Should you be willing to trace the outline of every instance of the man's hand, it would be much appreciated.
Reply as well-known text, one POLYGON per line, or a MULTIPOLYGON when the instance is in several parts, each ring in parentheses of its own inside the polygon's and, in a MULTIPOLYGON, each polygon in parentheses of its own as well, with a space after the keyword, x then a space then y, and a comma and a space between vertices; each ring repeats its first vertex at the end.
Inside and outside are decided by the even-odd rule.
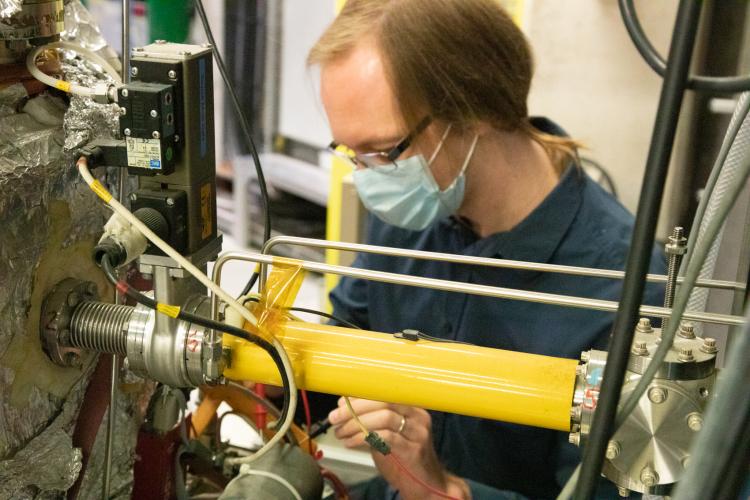
MULTIPOLYGON (((353 409, 367 429, 378 433, 383 440, 390 445, 392 451, 410 472, 424 482, 436 489, 444 492, 451 497, 466 499, 470 498, 469 489, 460 478, 450 475, 440 463, 432 443, 431 426, 431 418, 428 412, 419 408, 360 399, 350 398, 353 409)), ((404 500, 440 498, 404 474, 390 458, 372 450, 373 458, 379 471, 390 485, 398 490, 404 500)), ((338 408, 329 413, 329 421, 336 426, 335 435, 349 448, 361 447, 364 443, 365 436, 347 408, 343 398, 338 401, 338 408)))

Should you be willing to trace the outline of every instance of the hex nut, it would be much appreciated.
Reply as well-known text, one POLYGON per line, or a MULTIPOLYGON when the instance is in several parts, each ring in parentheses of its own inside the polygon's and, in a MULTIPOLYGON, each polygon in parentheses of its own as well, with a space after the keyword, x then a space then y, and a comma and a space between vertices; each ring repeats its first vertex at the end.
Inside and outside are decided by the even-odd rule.
POLYGON ((648 392, 648 397, 651 402, 655 404, 660 404, 664 402, 667 398, 667 391, 660 387, 652 387, 648 392))

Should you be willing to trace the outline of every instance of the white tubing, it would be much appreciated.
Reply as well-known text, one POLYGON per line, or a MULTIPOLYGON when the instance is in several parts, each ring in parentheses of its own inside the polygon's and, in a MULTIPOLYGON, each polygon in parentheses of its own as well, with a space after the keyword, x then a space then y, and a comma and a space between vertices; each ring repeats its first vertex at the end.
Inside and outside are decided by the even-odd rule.
POLYGON ((269 478, 274 480, 286 488, 290 493, 295 500, 302 500, 300 493, 286 479, 274 473, 269 471, 245 468, 241 471, 240 475, 244 474, 247 475, 259 476, 269 478))
POLYGON ((49 76, 40 70, 36 65, 36 59, 40 52, 46 49, 46 45, 34 49, 27 55, 26 64, 28 70, 34 78, 47 85, 56 88, 65 92, 81 96, 89 97, 93 97, 95 93, 93 89, 75 84, 49 76))
MULTIPOLYGON (((205 286, 237 312, 252 325, 257 326, 257 320, 255 316, 221 288, 196 267, 160 238, 111 195, 102 184, 91 175, 85 157, 81 157, 77 163, 80 174, 90 188, 118 214, 122 216, 140 231, 151 242, 180 265, 205 286)), ((243 464, 251 462, 261 457, 280 441, 290 428, 296 411, 297 399, 297 389, 293 370, 287 352, 283 346, 276 338, 272 338, 272 342, 280 357, 289 381, 290 400, 286 417, 274 436, 259 450, 253 455, 234 460, 233 463, 243 464)))

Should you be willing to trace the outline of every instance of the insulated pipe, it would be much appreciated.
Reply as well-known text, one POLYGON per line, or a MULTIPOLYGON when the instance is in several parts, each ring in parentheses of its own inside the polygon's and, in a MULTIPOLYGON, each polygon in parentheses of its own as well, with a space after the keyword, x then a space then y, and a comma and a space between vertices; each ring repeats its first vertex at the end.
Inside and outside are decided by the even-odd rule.
MULTIPOLYGON (((570 431, 570 415, 578 361, 455 343, 421 340, 413 341, 381 333, 293 321, 280 323, 273 331, 289 353, 299 388, 322 392, 415 406, 435 410, 563 431, 570 431)), ((231 360, 223 374, 229 379, 280 385, 278 371, 265 352, 255 345, 224 334, 224 347, 231 349, 231 360)))
POLYGON ((608 347, 609 355, 603 378, 600 396, 586 447, 575 492, 575 499, 588 499, 593 496, 601 471, 606 445, 612 433, 619 400, 630 352, 654 242, 654 236, 683 97, 688 77, 688 72, 694 45, 702 3, 695 0, 682 0, 679 6, 672 37, 666 73, 661 93, 638 206, 621 299, 613 328, 612 338, 608 347))

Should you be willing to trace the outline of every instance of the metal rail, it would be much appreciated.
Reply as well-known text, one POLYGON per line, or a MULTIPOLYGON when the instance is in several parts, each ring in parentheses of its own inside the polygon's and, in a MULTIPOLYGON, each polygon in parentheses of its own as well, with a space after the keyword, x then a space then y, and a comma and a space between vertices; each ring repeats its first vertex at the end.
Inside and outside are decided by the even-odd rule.
MULTIPOLYGON (((617 302, 604 300, 520 290, 485 285, 481 285, 370 270, 305 261, 297 261, 304 270, 327 274, 332 274, 388 283, 499 298, 611 312, 615 312, 619 306, 617 302)), ((219 256, 214 266, 212 276, 213 281, 220 285, 222 267, 230 260, 236 260, 259 263, 263 266, 272 265, 276 258, 268 255, 237 252, 227 252, 219 256)), ((740 325, 744 323, 744 317, 702 312, 686 312, 683 317, 686 320, 708 323, 732 325, 740 325)), ((640 315, 665 318, 671 316, 671 309, 654 306, 641 306, 640 315)), ((211 311, 213 319, 218 317, 218 301, 216 296, 212 294, 211 311)))
MULTIPOLYGON (((262 250, 262 254, 269 254, 273 248, 279 245, 288 245, 356 252, 371 253, 399 257, 449 262, 458 264, 479 265, 491 267, 543 272, 547 272, 599 278, 623 279, 626 274, 622 271, 601 269, 501 259, 442 253, 351 243, 287 236, 277 236, 270 239, 264 246, 262 250)), ((744 292, 746 288, 745 284, 737 282, 707 279, 699 279, 696 286, 700 287, 744 292)), ((667 275, 648 274, 646 279, 651 282, 662 283, 667 283, 667 275)), ((677 279, 677 285, 684 281, 681 277, 677 279)))

